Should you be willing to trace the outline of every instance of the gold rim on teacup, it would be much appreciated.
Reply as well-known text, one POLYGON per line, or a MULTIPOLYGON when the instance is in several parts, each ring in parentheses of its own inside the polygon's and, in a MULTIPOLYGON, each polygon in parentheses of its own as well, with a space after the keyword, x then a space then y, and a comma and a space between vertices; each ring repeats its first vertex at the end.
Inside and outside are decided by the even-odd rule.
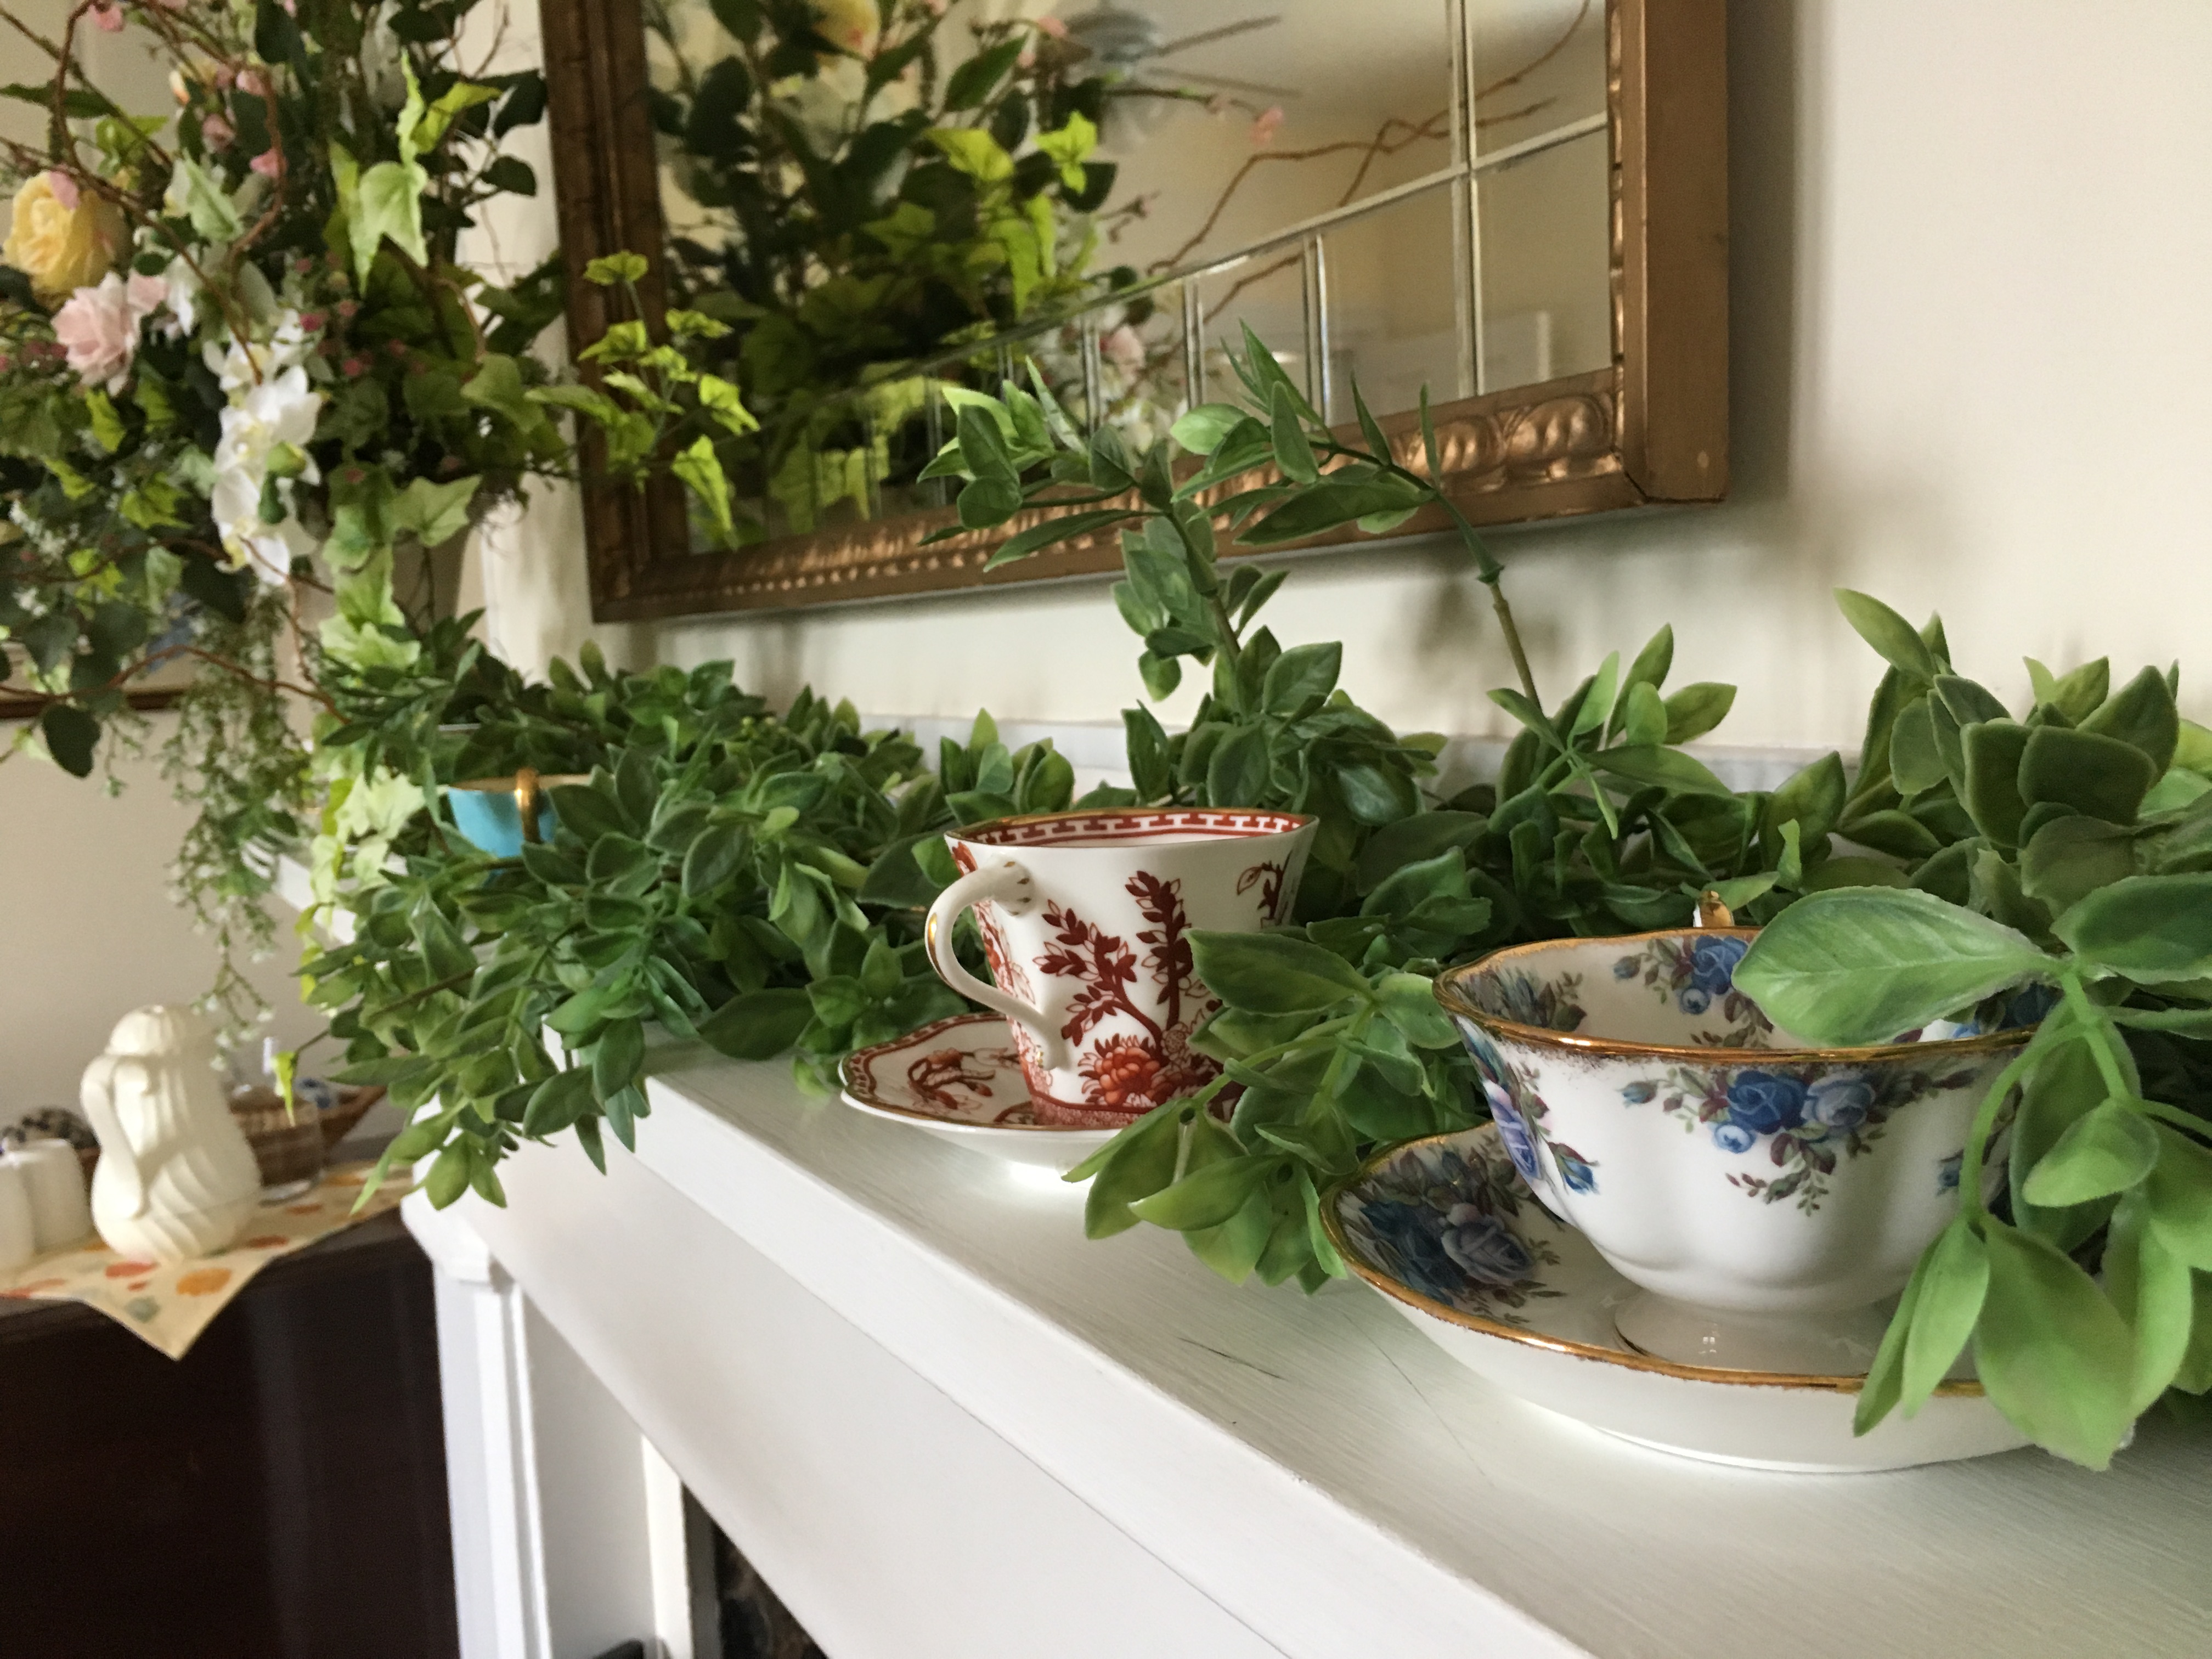
MULTIPOLYGON (((1348 1269, 1378 1291, 1425 1314, 1467 1329, 1570 1356, 1688 1381, 1738 1386, 1798 1388, 1845 1394, 1861 1393, 1866 1376, 1829 1376, 1746 1370, 1700 1366, 1540 1333, 1461 1311, 1425 1295, 1365 1264, 1345 1235, 1339 1206, 1341 1196, 1376 1174, 1384 1164, 1408 1152, 1462 1139, 1475 1130, 1458 1130, 1407 1141, 1370 1155, 1352 1174, 1328 1189, 1319 1207, 1324 1232, 1348 1269)), ((1954 1379, 1939 1382, 1933 1393, 1945 1397, 1979 1397, 1985 1392, 1978 1380, 1954 1379)), ((1696 1050, 1699 1053, 1727 1053, 1723 1050, 1696 1050)))
POLYGON ((1662 938, 1721 936, 1754 939, 1759 930, 1753 927, 1680 927, 1621 936, 1567 936, 1504 948, 1437 975, 1435 985, 1436 998, 1449 1013, 1475 1022, 1487 1032, 1519 1041, 1586 1054, 1620 1056, 1644 1056, 1735 1065, 1757 1065, 1791 1060, 1850 1062, 1900 1059, 1938 1054, 1988 1053, 2025 1044, 2034 1035, 2031 1027, 1974 1036, 1869 1046, 1747 1048, 1668 1044, 1585 1036, 1527 1024, 1485 1012, 1461 988, 1462 984, 1513 958, 1573 946, 1599 945, 1632 946, 1662 938))
POLYGON ((1172 834, 1179 830, 1213 839, 1237 839, 1291 833, 1319 821, 1313 816, 1272 809, 1129 805, 1066 810, 1051 812, 1010 815, 945 831, 950 838, 987 845, 1048 848, 1055 844, 1050 841, 998 842, 988 838, 1015 830, 1060 823, 1135 817, 1199 819, 1200 823, 1168 823, 1154 833, 1172 834), (1208 830, 1202 820, 1243 819, 1250 826, 1208 830))

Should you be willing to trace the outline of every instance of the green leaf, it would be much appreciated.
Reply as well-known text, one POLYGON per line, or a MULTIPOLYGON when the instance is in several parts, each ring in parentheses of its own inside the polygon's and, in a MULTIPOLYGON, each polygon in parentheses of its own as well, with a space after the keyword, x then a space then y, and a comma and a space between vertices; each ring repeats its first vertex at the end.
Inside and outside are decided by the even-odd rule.
MULTIPOLYGON (((1014 163, 1006 152, 988 132, 979 129, 933 128, 924 133, 925 139, 938 148, 954 168, 985 185, 1004 184, 1013 177, 1014 163)), ((984 61, 983 56, 971 61, 963 68, 969 70, 984 61)))
POLYGON ((1965 1008, 2009 984, 2052 976, 2057 965, 2018 932, 1922 892, 1908 889, 1853 887, 1811 895, 1786 909, 1762 930, 1736 971, 1735 983, 1778 1024, 1814 1042, 1844 1047, 1879 1043, 1965 1008))
POLYGON ((1324 700, 1336 686, 1341 665, 1341 644, 1333 642, 1297 646, 1283 653, 1267 667, 1261 698, 1267 713, 1291 717, 1309 703, 1324 700))
POLYGON ((1920 1285, 1905 1351, 1901 1385, 1901 1403, 1906 1417, 1912 1416, 1954 1365, 1972 1333, 1984 1299, 1990 1273, 1986 1248, 1973 1227, 1963 1215, 1953 1222, 1929 1249, 1924 1281, 1920 1285))
POLYGON ((813 1018, 811 1004, 805 989, 777 988, 738 994, 706 1019, 696 1022, 700 1038, 725 1056, 744 1060, 768 1060, 790 1048, 813 1018))
POLYGON ((422 1185, 434 1208, 443 1209, 456 1201, 469 1187, 471 1179, 470 1143, 464 1138, 449 1144, 434 1162, 422 1185))
MULTIPOLYGON (((1045 547, 1087 536, 1127 521, 1138 515, 1121 509, 1101 509, 1081 513, 1056 515, 1012 537, 993 552, 984 567, 988 571, 1024 558, 1045 547)), ((995 491, 988 493, 989 508, 994 511, 1004 497, 995 491)), ((1018 507, 1021 501, 1018 491, 1014 498, 1018 507)))
POLYGON ((585 272, 586 280, 598 286, 608 287, 642 280, 650 268, 643 255, 626 251, 592 258, 587 262, 585 272))
POLYGON ((1367 1000, 1372 994, 1366 978, 1334 954, 1305 940, 1281 934, 1229 933, 1197 930, 1189 934, 1199 977, 1213 994, 1231 1008, 1256 1013, 1276 1014, 1320 1012, 1355 995, 1367 1000))
MULTIPOLYGON (((1277 1224, 1276 1213, 1265 1188, 1255 1190, 1233 1217, 1214 1227, 1186 1231, 1185 1241, 1192 1254, 1218 1275, 1232 1285, 1241 1285, 1261 1263, 1277 1224)), ((1279 1175, 1285 1165, 1279 1158, 1267 1172, 1271 1177, 1279 1175)))
POLYGON ((2088 817, 2069 816, 2045 823, 2033 832, 2021 856, 2021 873, 2024 890, 2059 915, 2092 892, 2136 873, 2134 831, 2088 817))
POLYGON ((1898 1307, 1887 1327, 1860 1393, 1854 1413, 1853 1434, 1865 1436, 1893 1410, 1902 1399, 1905 1354, 1922 1290, 1929 1274, 1934 1253, 1931 1248, 1920 1255, 1898 1307))
POLYGON ((1948 775, 1942 753, 1937 745, 1929 700, 1925 696, 1915 698, 1899 711, 1891 729, 1888 751, 1891 777, 1899 793, 1907 799, 1944 781, 1948 775))
POLYGON ((1313 483, 1320 477, 1317 462, 1301 420, 1298 401, 1288 384, 1278 384, 1273 389, 1271 413, 1271 428, 1275 462, 1286 477, 1303 483, 1313 483))
POLYGON ((90 775, 101 732, 100 720, 72 703, 53 702, 47 705, 40 717, 39 730, 51 756, 63 769, 81 779, 90 775))
POLYGON ((1287 497, 1283 503, 1244 531, 1237 538, 1242 544, 1256 546, 1273 544, 1316 535, 1376 514, 1398 511, 1407 507, 1409 487, 1401 481, 1383 483, 1340 483, 1324 478, 1287 497))
POLYGON ((1849 623, 1876 651, 1903 673, 1931 685, 1942 667, 1922 635, 1904 618, 1877 599, 1850 589, 1835 589, 1836 601, 1849 623))
POLYGON ((1711 732, 1722 724, 1732 708, 1737 689, 1729 684, 1700 682, 1686 685, 1664 701, 1668 721, 1664 742, 1672 744, 1690 742, 1711 732))
POLYGON ((2094 964, 2143 983, 2198 979, 2212 974, 2212 872, 2170 876, 2136 876, 2119 880, 2088 894, 2057 921, 2054 930, 2063 943, 2094 964))
POLYGON ((2092 1468, 2106 1468, 2134 1419, 2132 1335, 2115 1309, 2082 1269, 2045 1240, 1992 1221, 1988 1225, 1989 1283, 1974 1343, 1978 1372, 1990 1399, 2015 1425, 2045 1449, 2092 1468))
POLYGON ((1451 1050, 1460 1040, 1455 1029, 1435 999, 1433 981, 1425 975, 1402 972, 1386 975, 1375 987, 1379 1010, 1414 1048, 1451 1050))
POLYGON ((2029 733, 2017 766, 2018 794, 2027 804, 2057 803, 2086 815, 2118 824, 2132 823, 2145 795, 2160 773, 2139 749, 2122 740, 2087 731, 2044 726, 2029 733))
POLYGON ((1619 735, 1628 746, 1656 746, 1668 742, 1669 716, 1664 703, 1652 684, 1647 682, 1632 682, 1621 699, 1619 735))
MULTIPOLYGON (((966 61, 952 72, 946 83, 942 104, 948 112, 980 107, 1015 64, 1027 43, 1025 32, 1016 30, 1012 37, 966 61)), ((939 135, 933 131, 927 136, 935 142, 939 135)))
POLYGON ((750 838, 743 829, 732 825, 709 827, 693 840, 685 853, 681 872, 681 889, 686 899, 699 900, 715 891, 738 872, 751 847, 750 838))
POLYGON ((1785 781, 1770 797, 1761 817, 1760 833, 1771 838, 1778 836, 1786 823, 1797 823, 1800 849, 1826 846, 1829 835, 1835 830, 1845 807, 1846 783, 1840 756, 1832 752, 1810 763, 1785 781))
POLYGON ((560 1072, 540 1085, 532 1095, 525 1113, 522 1128, 526 1136, 548 1136, 570 1127, 594 1104, 592 1068, 579 1066, 560 1072))
POLYGON ((1113 1236, 1135 1226, 1138 1219, 1129 1208, 1131 1202, 1158 1193, 1174 1181, 1188 1107, 1182 1102, 1169 1102, 1138 1120, 1066 1176, 1070 1182, 1089 1179, 1092 1184, 1085 1196, 1085 1234, 1093 1240, 1113 1236))
POLYGON ((2118 692, 2078 722, 2080 731, 2124 742, 2147 758, 2154 778, 2163 774, 2173 763, 2181 730, 2172 692, 2163 673, 2148 666, 2118 692))
POLYGON ((2025 1193, 2029 1173, 2074 1123, 2104 1103, 2107 1090, 2090 1043, 2077 1037, 2046 1048, 2027 1078, 2010 1138, 2008 1167, 2015 1224, 2044 1237, 2062 1250, 2071 1253, 2104 1225, 2112 1207, 2110 1201, 2093 1202, 2062 1210, 2046 1210, 2035 1206, 2025 1193))
POLYGON ((708 519, 723 544, 727 544, 734 532, 731 489, 711 438, 702 434, 669 460, 669 470, 707 510, 708 519))
POLYGON ((372 166, 359 176, 356 210, 349 228, 357 276, 364 282, 381 241, 387 238, 419 266, 428 263, 421 211, 422 198, 428 185, 428 173, 417 164, 386 161, 372 166))
POLYGON ((2178 1377, 2188 1356, 2195 1310, 2191 1268, 2162 1244, 2148 1226, 2148 1204, 2142 1195, 2130 1194, 2114 1211, 2101 1265, 2106 1292, 2135 1334, 2131 1406, 2137 1413, 2148 1408, 2178 1377))
POLYGON ((2158 1159, 2160 1146, 2151 1121, 2123 1101, 2108 1099, 2072 1123, 2052 1147, 2030 1170, 2021 1193, 2032 1205, 2048 1209, 2062 1208, 2128 1189, 2142 1180, 2158 1159))
POLYGON ((1170 427, 1171 435, 1182 448, 1195 454, 1211 455, 1228 433, 1249 418, 1238 405, 1222 403, 1208 403, 1190 409, 1170 427))
MULTIPOLYGON (((2050 727, 2033 731, 2009 720, 1982 721, 1960 728, 1959 738, 1964 761, 1963 803, 1981 833, 2002 848, 2015 847, 2027 807, 2021 791, 2024 753, 2033 752, 2036 740, 2051 733, 2050 727)), ((1942 718, 1933 700, 1923 700, 1940 733, 1942 718)))
POLYGON ((1265 732, 1256 726, 1237 726, 1216 745, 1208 762, 1206 778, 1207 804, 1215 806, 1258 806, 1265 804, 1271 765, 1265 732))
POLYGON ((1620 659, 1618 652, 1608 653, 1576 708, 1569 732, 1570 738, 1606 728, 1609 724, 1617 692, 1620 659))
POLYGON ((1202 1168, 1162 1190, 1131 1204, 1129 1209, 1139 1219, 1171 1230, 1187 1231, 1219 1225, 1236 1217, 1251 1198, 1261 1193, 1269 1177, 1282 1165, 1280 1157, 1271 1152, 1224 1159, 1202 1168))
POLYGON ((636 1081, 643 1061, 644 1041, 641 1024, 636 1018, 617 1020, 604 1031, 594 1046, 592 1075, 594 1088, 603 1101, 636 1081))
POLYGON ((496 101, 502 94, 500 88, 458 80, 430 104, 415 133, 419 155, 436 149, 456 117, 472 107, 496 101))
POLYGON ((1600 750, 1589 757, 1591 766, 1640 784, 1654 785, 1677 793, 1727 796, 1734 793, 1707 768, 1685 753, 1668 748, 1644 745, 1620 745, 1600 750))
POLYGON ((235 204, 215 176, 188 156, 178 156, 163 204, 169 212, 188 217, 195 231, 202 237, 218 242, 235 241, 243 233, 244 222, 235 204))
POLYGON ((2166 1249, 2198 1271, 2212 1272, 2212 1151, 2162 1123, 2156 1127, 2161 1152, 2144 1186, 2152 1227, 2166 1249))
POLYGON ((441 485, 426 477, 416 477, 392 500, 388 518, 394 532, 413 535, 424 549, 435 549, 460 533, 468 526, 470 507, 482 480, 472 475, 441 485))

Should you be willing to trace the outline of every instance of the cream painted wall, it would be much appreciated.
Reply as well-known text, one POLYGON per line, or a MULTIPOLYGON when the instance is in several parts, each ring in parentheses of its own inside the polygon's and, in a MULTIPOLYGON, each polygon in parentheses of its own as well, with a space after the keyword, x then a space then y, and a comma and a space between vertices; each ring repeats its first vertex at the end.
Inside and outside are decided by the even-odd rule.
MULTIPOLYGON (((155 759, 121 759, 115 769, 125 789, 111 796, 99 781, 71 778, 37 754, 25 751, 0 762, 0 949, 4 949, 4 978, 0 978, 0 1126, 34 1106, 76 1103, 79 1078, 123 1013, 146 1004, 191 1002, 208 992, 217 969, 212 947, 167 896, 167 868, 191 817, 171 797, 155 759)), ((275 1014, 268 1030, 289 1047, 315 1034, 323 1023, 298 1002, 289 933, 280 932, 278 957, 251 967, 252 978, 275 1014)), ((152 716, 149 750, 165 736, 169 716, 152 716)), ((0 725, 0 744, 11 740, 16 727, 0 725)))
MULTIPOLYGON (((2089 15, 2071 0, 1738 0, 1731 8, 1735 493, 1720 507, 1529 528, 1498 536, 1544 685, 1557 695, 1611 647, 1632 650, 1663 621, 1675 624, 1680 676, 1735 680, 1744 692, 1723 736, 1739 744, 1851 743, 1875 665, 1831 609, 1832 585, 1872 589, 1917 615, 1941 608, 1962 664, 2009 693, 2025 693, 2021 652, 2057 663, 2107 651, 2124 667, 2180 657, 2211 671, 2212 545, 2195 494, 2212 417, 2205 313, 2212 292, 2212 134, 2203 90, 2212 80, 2212 9, 2169 0, 2122 0, 2089 15)), ((1136 692, 1132 644, 1097 584, 765 617, 713 619, 658 629, 657 648, 674 661, 732 655, 746 681, 781 698, 807 681, 874 711, 1094 719, 1136 692)), ((1316 559, 1303 567, 1272 613, 1279 635, 1345 639, 1346 680, 1373 709, 1407 727, 1500 731, 1482 692, 1510 671, 1476 587, 1446 549, 1403 544, 1316 559)), ((501 616, 529 605, 532 641, 570 649, 585 628, 580 609, 552 615, 544 596, 576 591, 573 520, 495 585, 501 616)), ((2197 717, 2212 712, 2201 679, 2183 689, 2197 717)))

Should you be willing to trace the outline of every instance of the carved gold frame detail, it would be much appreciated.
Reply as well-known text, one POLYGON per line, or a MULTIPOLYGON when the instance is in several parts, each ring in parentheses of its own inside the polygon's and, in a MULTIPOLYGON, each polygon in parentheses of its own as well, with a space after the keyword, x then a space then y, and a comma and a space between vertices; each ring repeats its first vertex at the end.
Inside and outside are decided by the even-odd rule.
MULTIPOLYGON (((1477 525, 1492 525, 1723 498, 1728 486, 1728 258, 1725 0, 1607 0, 1614 362, 1604 369, 1436 406, 1439 459, 1455 501, 1477 525)), ((788 537, 731 553, 694 554, 678 490, 589 484, 585 506, 593 614, 599 621, 637 620, 894 597, 1118 570, 1118 542, 1110 533, 1068 543, 995 572, 982 569, 992 549, 1042 515, 1024 514, 998 530, 921 544, 955 518, 949 507, 788 537)), ((628 249, 654 256, 661 242, 654 141, 646 103, 647 67, 639 0, 542 0, 559 222, 569 283, 569 341, 580 350, 608 324, 603 293, 581 277, 591 258, 628 249)), ((1419 416, 1411 411, 1381 420, 1402 461, 1419 465, 1419 416)), ((1441 514, 1414 518, 1392 536, 1443 527, 1441 514)), ((659 305, 658 261, 641 287, 649 309, 659 305)), ((1366 539, 1348 527, 1313 544, 1366 539)))

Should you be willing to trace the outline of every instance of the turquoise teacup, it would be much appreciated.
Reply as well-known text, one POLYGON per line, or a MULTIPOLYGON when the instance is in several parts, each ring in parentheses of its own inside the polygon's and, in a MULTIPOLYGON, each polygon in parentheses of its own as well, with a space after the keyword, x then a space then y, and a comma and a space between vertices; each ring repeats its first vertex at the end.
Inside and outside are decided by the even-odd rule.
POLYGON ((455 823, 463 837, 479 850, 497 858, 517 859, 526 841, 542 842, 550 838, 557 821, 547 792, 556 786, 588 784, 589 777, 579 775, 540 775, 526 768, 512 776, 481 779, 447 785, 447 799, 455 823))

